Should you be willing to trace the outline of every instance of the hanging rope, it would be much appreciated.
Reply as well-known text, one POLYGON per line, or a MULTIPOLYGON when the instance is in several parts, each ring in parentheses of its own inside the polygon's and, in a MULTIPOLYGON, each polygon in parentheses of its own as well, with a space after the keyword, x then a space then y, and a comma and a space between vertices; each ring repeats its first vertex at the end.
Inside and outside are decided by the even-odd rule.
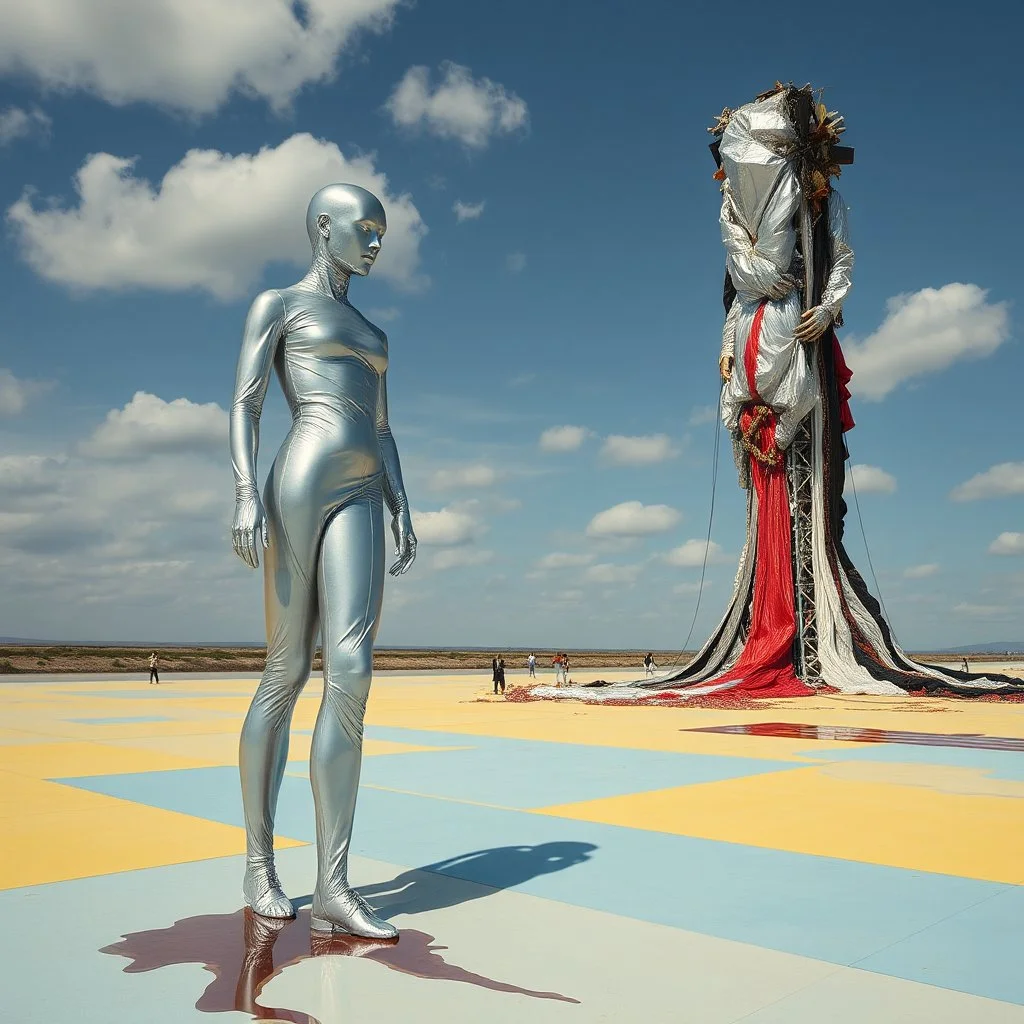
POLYGON ((721 434, 723 430, 721 420, 722 390, 720 388, 715 421, 716 426, 714 444, 710 508, 705 547, 695 608, 688 634, 682 649, 667 668, 670 670, 678 665, 683 656, 687 652, 697 619, 702 598, 712 532, 716 497, 721 434))
POLYGON ((876 575, 871 554, 867 540, 859 500, 851 458, 848 453, 847 459, 850 464, 848 476, 850 480, 854 496, 858 520, 866 554, 876 594, 893 639, 897 643, 899 642, 892 625, 892 620, 888 613, 876 575))

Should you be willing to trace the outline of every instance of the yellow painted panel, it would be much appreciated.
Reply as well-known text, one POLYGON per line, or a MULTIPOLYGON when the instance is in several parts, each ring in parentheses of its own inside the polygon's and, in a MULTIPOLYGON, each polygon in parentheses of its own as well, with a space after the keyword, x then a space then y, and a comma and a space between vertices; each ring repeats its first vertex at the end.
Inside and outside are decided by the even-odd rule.
POLYGON ((28 745, 0 747, 0 771, 7 771, 41 779, 52 778, 93 776, 200 767, 202 763, 180 755, 83 742, 54 742, 28 745))
MULTIPOLYGON (((5 889, 181 863, 245 853, 244 829, 101 795, 79 792, 89 799, 77 810, 49 810, 45 813, 6 819, 3 828, 4 857, 0 858, 0 889, 5 889)), ((274 844, 279 848, 306 845, 297 840, 278 838, 274 844)))
MULTIPOLYGON (((783 850, 1014 884, 1024 884, 1024 815, 1020 801, 1005 796, 971 795, 950 791, 949 777, 961 769, 930 769, 944 778, 944 790, 903 783, 882 781, 877 765, 872 780, 830 773, 831 766, 788 771, 539 809, 537 813, 783 850)), ((905 765, 891 765, 897 781, 905 765)))

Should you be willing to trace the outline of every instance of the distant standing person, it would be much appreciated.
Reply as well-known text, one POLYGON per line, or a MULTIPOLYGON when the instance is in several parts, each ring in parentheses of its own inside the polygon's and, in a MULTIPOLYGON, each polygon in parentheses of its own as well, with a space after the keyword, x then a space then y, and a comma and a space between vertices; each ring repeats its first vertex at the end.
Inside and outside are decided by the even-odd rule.
POLYGON ((536 678, 536 657, 532 652, 527 658, 528 673, 530 678, 536 678))
POLYGON ((496 684, 495 693, 497 693, 497 686, 500 686, 501 692, 504 695, 506 682, 505 675, 505 663, 504 658, 499 656, 497 660, 496 684))
POLYGON ((970 668, 969 661, 965 655, 962 659, 962 671, 966 673, 970 673, 970 668))
POLYGON ((496 654, 492 659, 492 675, 493 691, 496 695, 498 691, 498 685, 499 673, 498 662, 499 660, 496 654))
POLYGON ((152 652, 149 659, 150 678, 149 680, 150 684, 155 684, 159 685, 158 662, 159 660, 156 652, 152 652))
POLYGON ((563 652, 562 657, 563 677, 566 684, 568 684, 572 681, 569 678, 569 664, 570 666, 569 656, 563 652))
POLYGON ((645 672, 645 677, 652 675, 652 671, 653 657, 649 651, 643 658, 643 665, 645 672))
POLYGON ((554 656, 552 663, 555 669, 556 677, 555 684, 560 686, 564 679, 564 667, 561 653, 559 652, 554 656))

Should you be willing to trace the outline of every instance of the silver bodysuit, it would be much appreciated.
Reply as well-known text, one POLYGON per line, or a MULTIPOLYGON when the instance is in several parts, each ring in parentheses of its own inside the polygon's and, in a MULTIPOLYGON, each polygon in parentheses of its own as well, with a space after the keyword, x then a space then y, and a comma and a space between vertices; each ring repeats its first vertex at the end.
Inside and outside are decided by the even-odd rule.
POLYGON ((395 446, 388 427, 386 388, 388 337, 348 303, 303 282, 288 289, 266 291, 254 301, 245 329, 232 412, 232 453, 238 494, 254 486, 259 419, 272 367, 276 371, 292 414, 293 424, 273 464, 264 492, 266 543, 264 576, 267 635, 267 664, 241 732, 240 761, 248 859, 246 899, 269 916, 287 916, 291 909, 281 893, 275 908, 272 889, 280 892, 273 869, 274 815, 287 757, 290 721, 295 703, 310 674, 318 630, 323 638, 324 694, 313 736, 310 768, 316 815, 318 874, 313 914, 329 918, 332 901, 355 898, 347 880, 347 859, 360 772, 363 719, 371 681, 373 645, 379 622, 385 571, 383 496, 394 513, 407 508, 395 446))

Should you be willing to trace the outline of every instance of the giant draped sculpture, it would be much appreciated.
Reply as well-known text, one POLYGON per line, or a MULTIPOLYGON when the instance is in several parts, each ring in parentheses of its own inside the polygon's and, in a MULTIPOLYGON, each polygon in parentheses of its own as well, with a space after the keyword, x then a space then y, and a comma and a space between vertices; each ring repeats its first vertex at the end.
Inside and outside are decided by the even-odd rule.
POLYGON ((915 662, 900 649, 877 602, 844 548, 846 431, 853 427, 848 387, 851 377, 835 332, 852 279, 853 261, 845 205, 831 183, 853 152, 839 145, 844 120, 815 101, 812 89, 780 85, 736 110, 725 109, 712 129, 722 195, 720 226, 726 254, 725 319, 720 364, 723 380, 721 418, 732 439, 741 485, 747 489, 747 534, 728 608, 710 638, 686 667, 655 679, 611 686, 599 683, 572 689, 535 688, 536 696, 626 700, 704 695, 782 697, 807 695, 822 683, 848 693, 898 694, 918 691, 967 695, 1022 690, 1010 679, 945 670, 915 662))

